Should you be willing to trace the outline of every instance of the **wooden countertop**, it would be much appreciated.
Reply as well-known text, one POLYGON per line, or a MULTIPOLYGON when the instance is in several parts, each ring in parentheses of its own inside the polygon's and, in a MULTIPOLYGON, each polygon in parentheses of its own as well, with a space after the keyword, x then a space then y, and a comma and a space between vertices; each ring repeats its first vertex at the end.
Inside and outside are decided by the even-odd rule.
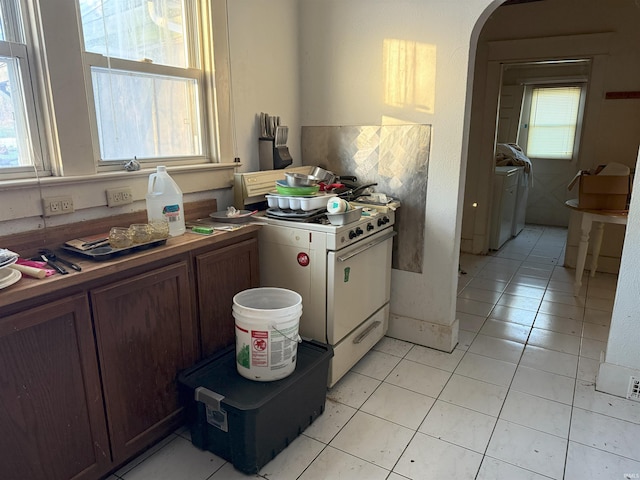
POLYGON ((260 229, 259 225, 247 225, 242 228, 231 232, 217 232, 211 235, 200 235, 189 232, 177 237, 172 237, 167 240, 166 244, 140 251, 115 257, 111 259, 99 261, 84 258, 69 252, 60 252, 61 255, 77 264, 82 268, 81 273, 66 267, 69 273, 65 275, 57 273, 42 280, 24 276, 15 284, 0 290, 0 309, 39 297, 46 297, 76 288, 81 289, 104 278, 113 274, 125 272, 173 257, 190 253, 203 248, 209 249, 219 244, 231 244, 249 237, 260 229))

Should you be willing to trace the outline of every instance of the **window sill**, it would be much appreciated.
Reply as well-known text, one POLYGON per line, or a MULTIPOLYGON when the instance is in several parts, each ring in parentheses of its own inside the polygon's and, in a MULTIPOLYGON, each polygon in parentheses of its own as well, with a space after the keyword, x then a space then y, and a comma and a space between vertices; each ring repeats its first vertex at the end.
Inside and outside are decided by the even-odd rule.
MULTIPOLYGON (((23 230, 25 222, 31 229, 51 225, 58 225, 90 218, 97 218, 144 209, 149 175, 155 172, 155 167, 130 172, 122 170, 89 175, 62 177, 43 177, 39 179, 12 180, 4 182, 0 181, 0 202, 4 207, 0 212, 0 222, 8 221, 20 224, 17 230, 23 230), (74 213, 43 218, 43 198, 56 196, 71 196, 73 200, 74 213), (108 207, 106 189, 122 187, 131 188, 133 203, 115 207, 108 207)), ((233 185, 234 173, 241 163, 217 163, 211 164, 169 166, 168 171, 185 195, 200 194, 211 196, 213 191, 221 189, 230 189, 233 185)))
MULTIPOLYGON (((89 183, 94 183, 143 177, 147 178, 150 174, 155 173, 156 167, 152 168, 145 168, 135 171, 127 171, 123 169, 115 171, 108 171, 90 175, 69 176, 65 177, 49 176, 45 176, 38 178, 0 180, 0 188, 5 189, 22 189, 33 186, 67 185, 89 183)), ((170 166, 166 167, 169 174, 175 173, 179 175, 183 173, 205 172, 231 170, 241 167, 242 163, 213 163, 190 165, 170 166)))

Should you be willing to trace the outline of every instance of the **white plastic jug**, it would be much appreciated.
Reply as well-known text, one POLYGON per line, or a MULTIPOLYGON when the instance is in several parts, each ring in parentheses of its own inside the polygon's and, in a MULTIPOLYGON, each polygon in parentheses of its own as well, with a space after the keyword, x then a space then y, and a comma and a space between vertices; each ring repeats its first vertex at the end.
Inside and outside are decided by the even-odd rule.
POLYGON ((172 178, 168 174, 165 166, 158 166, 156 173, 149 175, 148 192, 146 196, 146 204, 148 220, 167 220, 169 224, 169 236, 175 236, 182 235, 185 231, 185 225, 183 203, 183 196, 181 190, 172 178))

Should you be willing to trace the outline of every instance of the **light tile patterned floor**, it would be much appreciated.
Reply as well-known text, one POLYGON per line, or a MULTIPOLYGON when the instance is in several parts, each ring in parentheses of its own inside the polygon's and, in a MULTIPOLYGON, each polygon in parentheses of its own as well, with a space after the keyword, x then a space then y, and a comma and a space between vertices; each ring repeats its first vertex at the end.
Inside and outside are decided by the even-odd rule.
MULTIPOLYGON (((377 479, 402 480, 480 479, 484 480, 555 479, 607 479, 640 478, 640 404, 594 391, 599 355, 605 348, 617 280, 614 275, 585 276, 580 296, 572 296, 573 270, 562 268, 565 229, 529 227, 492 256, 461 256, 461 266, 467 273, 459 277, 458 314, 461 329, 458 347, 450 354, 389 338, 385 338, 328 393, 325 413, 256 476, 272 480, 377 479)), ((191 446, 188 431, 183 428, 109 478, 131 480, 219 480, 248 478, 220 458, 191 446)))

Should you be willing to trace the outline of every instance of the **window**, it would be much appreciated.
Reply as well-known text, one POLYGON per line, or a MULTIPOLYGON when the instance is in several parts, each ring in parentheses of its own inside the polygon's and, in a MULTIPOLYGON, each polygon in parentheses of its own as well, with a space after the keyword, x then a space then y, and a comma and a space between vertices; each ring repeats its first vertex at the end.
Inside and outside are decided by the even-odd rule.
POLYGON ((195 19, 201 18, 197 0, 78 0, 80 8, 88 89, 95 115, 94 140, 99 146, 99 160, 102 165, 136 158, 141 161, 159 159, 203 159, 207 152, 204 100, 206 96, 199 42, 201 27, 195 19))
MULTIPOLYGON (((208 165, 230 156, 228 107, 230 101, 227 80, 229 76, 225 0, 0 0, 0 182, 29 177, 96 177, 88 183, 106 182, 98 173, 125 169, 124 164, 135 157, 149 169, 159 164, 198 165, 208 172, 216 171, 208 165), (214 61, 214 36, 220 53, 214 61), (224 84, 216 89, 215 76, 224 84), (222 121, 218 122, 218 108, 222 110, 222 121)), ((57 184, 52 178, 46 185, 57 184)))
POLYGON ((523 110, 523 122, 529 122, 524 125, 525 139, 518 139, 527 156, 531 158, 564 159, 573 159, 580 119, 581 107, 581 98, 583 90, 582 86, 546 86, 544 87, 528 87, 523 110))
POLYGON ((23 27, 21 6, 19 0, 1 0, 0 5, 0 170, 4 175, 25 176, 24 171, 33 173, 34 167, 43 170, 42 152, 38 148, 35 100, 34 92, 31 87, 29 59, 27 44, 27 33, 23 27))

